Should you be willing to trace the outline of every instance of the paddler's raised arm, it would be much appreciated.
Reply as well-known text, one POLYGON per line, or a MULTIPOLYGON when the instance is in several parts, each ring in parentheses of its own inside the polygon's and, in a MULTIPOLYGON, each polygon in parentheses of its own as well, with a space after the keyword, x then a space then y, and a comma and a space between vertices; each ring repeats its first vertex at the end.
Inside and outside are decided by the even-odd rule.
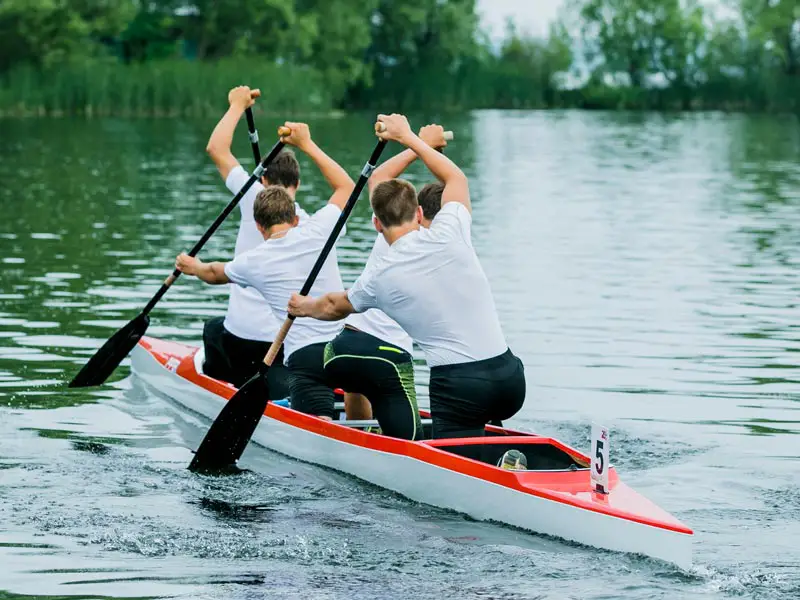
POLYGON ((333 193, 328 202, 335 205, 343 210, 355 186, 354 182, 343 168, 334 160, 330 157, 312 140, 308 124, 287 121, 284 125, 292 131, 290 135, 281 137, 281 141, 294 146, 305 153, 313 160, 332 189, 333 193))
MULTIPOLYGON (((410 149, 406 149, 383 163, 375 169, 368 181, 368 188, 371 194, 374 187, 382 182, 397 178, 418 158, 416 153, 410 149)), ((444 130, 440 125, 430 124, 420 129, 419 137, 426 143, 433 148, 439 150, 447 146, 444 130)))
POLYGON ((251 89, 247 86, 239 86, 230 90, 228 95, 229 109, 218 123, 212 133, 207 145, 206 150, 214 162, 223 179, 226 180, 231 170, 240 164, 230 150, 235 129, 243 113, 255 103, 255 99, 260 96, 260 89, 251 89))
POLYGON ((428 168, 445 186, 442 195, 442 205, 451 202, 458 202, 462 204, 471 212, 468 180, 465 174, 446 156, 432 148, 416 135, 412 131, 405 116, 397 114, 390 115, 378 115, 378 121, 383 123, 384 130, 376 134, 382 139, 397 141, 413 151, 425 164, 428 168))

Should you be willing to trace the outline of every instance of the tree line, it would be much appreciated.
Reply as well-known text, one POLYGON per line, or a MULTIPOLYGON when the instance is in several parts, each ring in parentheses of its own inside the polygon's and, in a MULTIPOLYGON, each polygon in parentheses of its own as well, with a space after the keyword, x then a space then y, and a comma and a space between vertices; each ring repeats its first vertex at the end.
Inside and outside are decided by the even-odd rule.
POLYGON ((727 0, 711 5, 695 0, 569 0, 545 37, 533 37, 510 22, 500 40, 483 31, 475 0, 82 0, 3 0, 0 6, 0 111, 7 114, 113 113, 120 114, 205 114, 218 112, 220 89, 244 81, 263 88, 266 104, 278 110, 353 109, 389 105, 398 109, 539 108, 553 107, 663 109, 800 110, 800 2, 796 0, 727 0))

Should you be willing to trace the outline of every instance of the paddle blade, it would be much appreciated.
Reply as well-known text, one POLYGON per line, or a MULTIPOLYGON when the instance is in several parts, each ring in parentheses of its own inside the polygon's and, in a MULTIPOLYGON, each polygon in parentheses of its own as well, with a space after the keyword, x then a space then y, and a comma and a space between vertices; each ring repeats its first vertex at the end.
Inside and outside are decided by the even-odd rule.
POLYGON ((134 347, 145 333, 149 325, 149 315, 140 314, 112 336, 92 357, 69 384, 70 388, 97 386, 103 384, 110 375, 134 347))
POLYGON ((267 406, 269 393, 265 372, 256 375, 246 382, 224 406, 206 434, 189 466, 190 471, 216 471, 230 467, 236 463, 246 448, 267 406))

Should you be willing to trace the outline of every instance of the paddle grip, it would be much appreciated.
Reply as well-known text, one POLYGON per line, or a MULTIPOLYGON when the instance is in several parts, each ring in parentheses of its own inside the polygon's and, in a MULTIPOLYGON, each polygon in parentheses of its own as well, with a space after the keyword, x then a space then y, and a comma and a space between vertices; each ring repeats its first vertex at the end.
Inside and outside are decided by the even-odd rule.
POLYGON ((293 318, 287 318, 284 322, 276 335, 274 340, 272 343, 264 360, 264 364, 268 367, 270 367, 278 354, 283 343, 293 323, 293 318))
MULTIPOLYGON (((254 184, 260 177, 261 173, 283 149, 284 143, 279 141, 273 147, 269 153, 259 164, 244 185, 217 217, 209 228, 188 253, 193 258, 203 247, 254 184)), ((180 277, 181 272, 176 268, 144 308, 142 314, 147 315, 161 299, 173 283, 180 277)))
POLYGON ((259 164, 261 157, 259 146, 258 132, 256 128, 253 114, 252 107, 248 107, 245 112, 247 122, 249 138, 250 140, 254 158, 256 164, 259 164))
MULTIPOLYGON (((365 185, 386 145, 386 141, 380 140, 374 149, 367 163, 362 170, 361 175, 355 185, 354 189, 321 252, 299 294, 303 296, 308 295, 323 265, 335 244, 338 237, 354 207, 365 185)), ((294 316, 290 314, 289 319, 294 319, 294 316)))
MULTIPOLYGON (((375 133, 383 133, 386 129, 385 123, 378 121, 375 125, 375 133)), ((443 132, 443 137, 445 141, 451 141, 454 139, 454 135, 453 131, 447 130, 443 132)))
POLYGON ((292 131, 291 128, 284 126, 280 126, 277 131, 279 136, 282 137, 291 135, 292 131))

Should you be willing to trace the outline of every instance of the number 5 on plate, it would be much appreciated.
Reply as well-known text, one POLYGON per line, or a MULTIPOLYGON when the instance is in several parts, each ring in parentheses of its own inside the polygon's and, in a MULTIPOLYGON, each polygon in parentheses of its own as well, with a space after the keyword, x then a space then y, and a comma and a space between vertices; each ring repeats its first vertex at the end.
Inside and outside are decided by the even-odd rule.
POLYGON ((607 427, 595 424, 593 424, 591 434, 591 480, 593 489, 598 493, 609 494, 609 479, 608 475, 609 463, 609 432, 607 427))

